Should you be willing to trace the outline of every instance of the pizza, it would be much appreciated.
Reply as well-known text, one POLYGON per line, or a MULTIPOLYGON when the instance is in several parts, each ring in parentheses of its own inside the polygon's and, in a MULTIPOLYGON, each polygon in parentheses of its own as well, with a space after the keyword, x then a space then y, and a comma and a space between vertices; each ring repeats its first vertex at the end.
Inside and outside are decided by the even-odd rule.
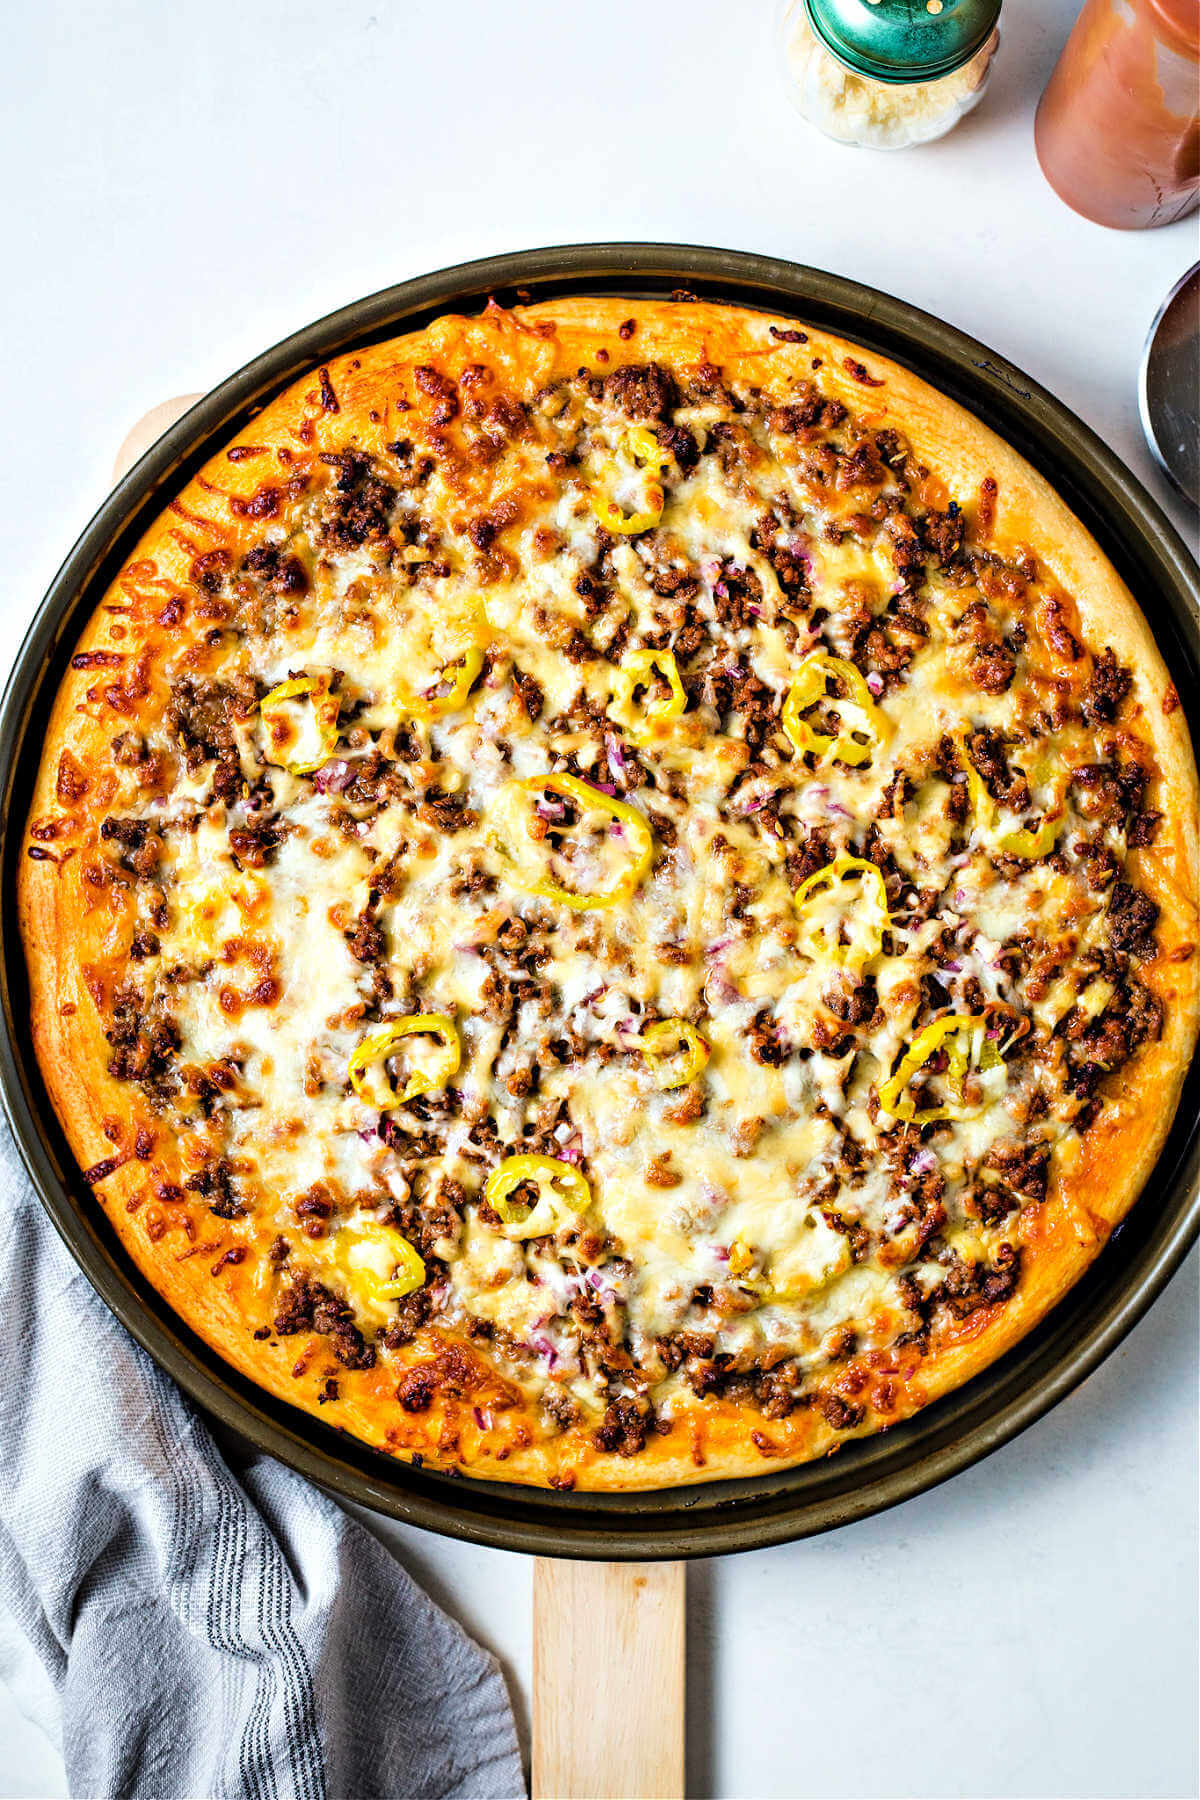
POLYGON ((781 1469, 895 1424, 988 1365, 1038 1322, 1095 1258, 1142 1188, 1170 1124, 1197 1032, 1196 770, 1178 696, 1137 604, 1089 534, 1035 470, 975 418, 895 362, 795 321, 683 298, 576 299, 454 318, 328 363, 271 402, 166 506, 104 595, 72 656, 49 723, 22 863, 20 902, 39 1067, 96 1205, 156 1290, 234 1369, 330 1426, 412 1464, 568 1490, 649 1488, 781 1469))

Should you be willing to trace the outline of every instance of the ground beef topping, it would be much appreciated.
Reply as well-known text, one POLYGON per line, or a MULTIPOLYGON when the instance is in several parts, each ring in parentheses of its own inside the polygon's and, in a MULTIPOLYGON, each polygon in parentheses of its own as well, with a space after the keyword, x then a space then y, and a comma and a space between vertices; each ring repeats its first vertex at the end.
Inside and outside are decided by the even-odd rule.
MULTIPOLYGON (((206 1259, 273 1294, 270 1339, 291 1338, 332 1419, 362 1371, 393 1394, 399 1444, 433 1432, 450 1463, 503 1436, 505 1408, 526 1400, 523 1429, 601 1459, 643 1457, 680 1408, 750 1408, 764 1459, 805 1430, 827 1443, 898 1416, 919 1360, 1020 1293, 1031 1219, 1053 1194, 1064 1149, 1100 1117, 1165 1027, 1166 959, 1182 955, 1146 874, 1167 801, 1137 724, 1133 672, 1088 632, 1031 550, 1005 552, 991 477, 960 506, 891 419, 864 364, 829 365, 801 331, 775 329, 760 367, 647 360, 652 333, 632 318, 615 345, 525 391, 504 355, 398 371, 367 432, 354 424, 354 382, 335 365, 310 382, 309 416, 240 511, 229 550, 190 538, 179 595, 153 592, 170 643, 147 662, 121 647, 79 653, 73 666, 112 752, 103 770, 60 750, 50 813, 31 824, 30 855, 70 858, 86 902, 86 988, 103 1023, 107 1071, 141 1111, 162 1232, 228 1234, 206 1259)), ((104 1184, 133 1157, 131 1133, 89 1172, 104 1184)))

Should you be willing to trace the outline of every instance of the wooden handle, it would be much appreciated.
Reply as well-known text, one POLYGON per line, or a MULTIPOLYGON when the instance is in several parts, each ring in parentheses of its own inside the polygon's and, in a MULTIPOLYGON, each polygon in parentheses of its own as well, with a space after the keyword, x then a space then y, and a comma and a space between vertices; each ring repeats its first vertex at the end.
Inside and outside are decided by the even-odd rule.
POLYGON ((684 1563, 614 1564, 537 1559, 534 1574, 532 1800, 681 1800, 684 1792, 685 1697, 685 1567, 684 1563))
POLYGON ((203 396, 198 392, 172 398, 160 403, 143 416, 131 429, 122 443, 114 461, 113 472, 114 485, 121 480, 134 464, 169 427, 203 396))

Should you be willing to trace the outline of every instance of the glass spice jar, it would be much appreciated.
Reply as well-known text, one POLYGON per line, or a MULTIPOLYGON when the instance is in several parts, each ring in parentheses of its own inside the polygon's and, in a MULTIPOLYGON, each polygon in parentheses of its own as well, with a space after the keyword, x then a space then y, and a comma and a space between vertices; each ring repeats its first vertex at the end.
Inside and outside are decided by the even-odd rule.
POLYGON ((1045 177, 1065 203, 1091 221, 1114 228, 1142 228, 1171 223, 1200 205, 1200 7, 1195 0, 1087 0, 1042 96, 1035 120, 1035 146, 1045 177))
POLYGON ((999 0, 784 0, 779 41, 789 96, 802 114, 824 134, 840 142, 880 149, 902 148, 932 141, 950 131, 981 98, 998 42, 999 0))

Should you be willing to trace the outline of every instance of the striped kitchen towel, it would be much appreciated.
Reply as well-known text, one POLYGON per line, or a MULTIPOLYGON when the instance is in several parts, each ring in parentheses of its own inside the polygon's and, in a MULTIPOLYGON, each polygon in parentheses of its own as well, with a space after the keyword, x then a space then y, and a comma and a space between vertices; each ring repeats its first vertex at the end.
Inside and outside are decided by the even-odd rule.
POLYGON ((39 1205, 5 1127, 0 1125, 0 1283, 7 1321, 0 1344, 0 1674, 62 1750, 72 1795, 140 1799, 388 1800, 509 1800, 524 1793, 513 1716, 496 1661, 431 1602, 381 1545, 310 1484, 265 1456, 234 1475, 198 1414, 107 1311, 69 1257, 39 1205))

